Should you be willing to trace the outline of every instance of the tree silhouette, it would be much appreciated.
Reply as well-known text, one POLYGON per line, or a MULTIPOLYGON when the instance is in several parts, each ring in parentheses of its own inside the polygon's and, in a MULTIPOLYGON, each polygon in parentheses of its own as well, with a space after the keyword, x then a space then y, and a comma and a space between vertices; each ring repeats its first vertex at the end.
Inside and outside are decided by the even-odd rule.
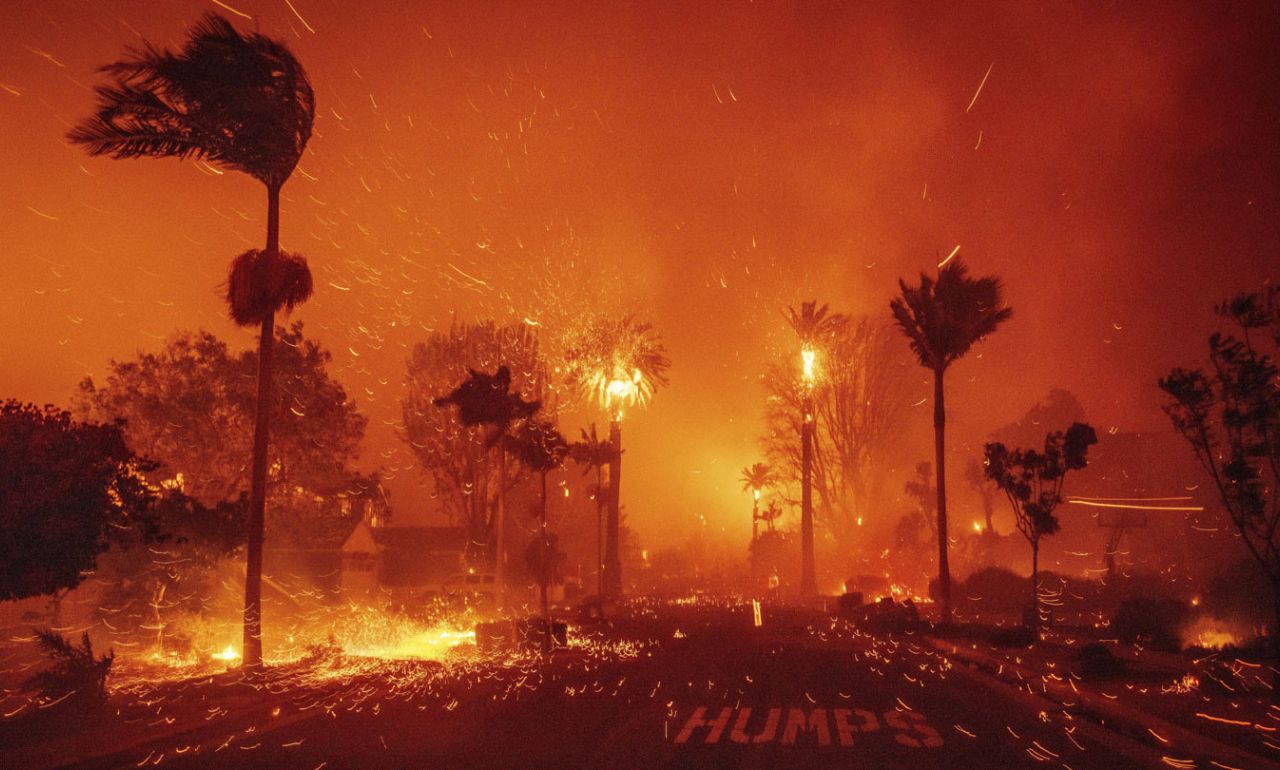
MULTIPOLYGON (((537 413, 541 405, 539 401, 526 401, 519 392, 510 391, 512 382, 509 367, 499 366, 493 375, 470 369, 467 378, 447 395, 433 400, 435 407, 457 406, 458 422, 464 426, 485 428, 489 433, 485 441, 486 447, 499 447, 500 477, 505 477, 505 462, 511 448, 508 440, 511 423, 517 420, 527 420, 537 413)), ((505 562, 504 557, 504 504, 500 495, 496 519, 495 570, 499 590, 504 591, 505 562)))
POLYGON ((539 337, 527 323, 500 325, 490 320, 472 323, 455 322, 414 345, 407 368, 406 388, 402 403, 404 435, 423 473, 431 479, 434 491, 451 523, 465 527, 468 534, 468 559, 475 565, 492 563, 497 509, 508 493, 527 473, 517 464, 504 462, 501 447, 495 447, 491 428, 486 425, 464 425, 453 413, 433 407, 434 399, 450 391, 473 370, 492 371, 505 364, 511 372, 510 390, 528 399, 545 389, 539 337))
POLYGON ((772 533, 775 529, 777 520, 782 516, 783 510, 777 500, 771 500, 764 510, 760 511, 759 516, 761 520, 765 522, 767 531, 772 533))
MULTIPOLYGON (((175 333, 160 349, 139 351, 134 357, 109 361, 105 377, 81 381, 74 413, 95 421, 124 420, 124 436, 131 449, 159 464, 146 478, 153 484, 181 490, 209 509, 237 499, 250 488, 258 361, 257 349, 230 350, 225 342, 207 331, 175 333)), ((376 475, 364 475, 354 468, 367 422, 341 384, 331 375, 332 353, 305 334, 301 321, 276 328, 277 347, 272 364, 271 437, 268 454, 266 540, 275 546, 306 549, 332 547, 346 537, 366 506, 384 506, 384 492, 376 475)), ((248 542, 248 516, 243 517, 240 532, 230 535, 242 544, 248 542)))
POLYGON ((492 446, 505 437, 512 422, 530 417, 540 409, 540 401, 525 401, 520 393, 510 391, 512 382, 510 369, 503 364, 491 375, 471 369, 468 378, 448 394, 433 401, 435 407, 453 405, 458 407, 458 419, 462 424, 470 426, 488 426, 492 432, 486 440, 492 446))
POLYGON ((986 477, 984 464, 976 460, 971 460, 965 467, 965 479, 972 489, 977 492, 980 498, 985 521, 985 527, 984 532, 988 535, 994 534, 993 520, 995 493, 995 489, 986 477))
POLYGON ((749 492, 754 491, 762 491, 770 487, 774 482, 774 476, 772 470, 766 463, 756 462, 749 466, 745 466, 742 470, 740 479, 743 491, 749 492))
POLYGON ((904 483, 903 492, 915 500, 917 504, 913 517, 918 529, 922 527, 930 532, 930 539, 935 540, 937 536, 936 520, 934 516, 937 499, 931 477, 932 466, 930 462, 925 461, 916 464, 915 476, 904 483))
POLYGON ((552 580, 559 560, 550 558, 558 552, 557 543, 549 534, 547 528, 547 474, 562 465, 569 452, 569 445, 553 424, 548 421, 533 419, 531 415, 514 433, 503 437, 510 453, 529 470, 538 474, 540 481, 540 512, 537 545, 538 552, 537 571, 544 628, 543 651, 550 651, 552 638, 548 599, 548 584, 552 580))
MULTIPOLYGON (((1280 670, 1280 434, 1280 372, 1275 357, 1280 348, 1280 288, 1268 286, 1260 291, 1238 295, 1216 307, 1216 314, 1236 328, 1231 333, 1215 332, 1209 338, 1210 371, 1175 369, 1159 382, 1159 387, 1173 399, 1163 407, 1175 427, 1191 445, 1199 461, 1212 480, 1244 545, 1267 577, 1271 588, 1275 624, 1271 635, 1274 660, 1273 671, 1280 670)), ((1273 700, 1280 700, 1280 673, 1273 673, 1273 700)))
POLYGON ((148 45, 101 69, 113 82, 97 87, 98 111, 67 133, 70 141, 84 146, 92 154, 118 158, 154 157, 199 158, 251 176, 267 187, 267 228, 265 249, 245 252, 234 260, 229 273, 226 296, 232 318, 240 325, 260 327, 257 413, 255 425, 245 597, 243 657, 246 672, 255 673, 262 667, 261 620, 261 575, 271 393, 274 315, 304 302, 312 292, 312 279, 304 257, 279 252, 279 193, 297 165, 312 132, 315 110, 314 93, 303 67, 284 44, 256 33, 242 35, 223 17, 208 13, 191 31, 184 47, 178 53, 148 45))
POLYGON ((843 314, 831 313, 827 304, 819 306, 816 300, 802 302, 799 311, 789 305, 783 315, 802 346, 810 346, 825 347, 833 341, 837 332, 849 321, 843 314))
POLYGON ((1088 448, 1097 442, 1096 431, 1085 423, 1074 423, 1065 431, 1052 432, 1046 436, 1043 451, 1032 449, 1010 449, 1000 442, 987 443, 984 450, 986 474, 1005 494, 1011 505, 1018 530, 1032 547, 1031 603, 1030 624, 1037 632, 1041 623, 1038 574, 1038 555, 1041 539, 1059 531, 1059 523, 1053 512, 1062 501, 1062 489, 1067 472, 1086 468, 1088 448))
POLYGON ((127 544, 138 540, 151 541, 159 536, 154 517, 155 495, 142 480, 153 464, 134 455, 126 445, 120 423, 102 424, 75 422, 68 411, 11 401, 0 403, 0 531, 0 601, 61 592, 74 588, 94 569, 99 557, 112 543, 127 544))
POLYGON ((922 272, 919 286, 913 287, 900 280, 901 295, 889 303, 894 319, 906 336, 921 365, 931 370, 934 376, 934 412, 939 564, 939 576, 943 622, 951 621, 951 584, 949 572, 945 472, 945 435, 944 374, 953 363, 967 353, 973 344, 995 331, 1011 314, 1011 310, 1003 305, 1001 282, 995 277, 971 278, 962 260, 956 259, 940 269, 936 279, 922 272))

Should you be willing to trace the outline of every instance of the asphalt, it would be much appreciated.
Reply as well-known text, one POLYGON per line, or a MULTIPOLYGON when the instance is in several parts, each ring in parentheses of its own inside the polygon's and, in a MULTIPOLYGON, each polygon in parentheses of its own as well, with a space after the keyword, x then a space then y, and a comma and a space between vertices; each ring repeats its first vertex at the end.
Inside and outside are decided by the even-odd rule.
POLYGON ((1075 769, 1156 766, 1181 760, 1081 720, 991 676, 955 666, 924 639, 913 634, 869 635, 804 610, 765 607, 762 627, 754 627, 750 607, 703 602, 679 605, 653 603, 636 622, 615 628, 609 635, 643 642, 629 654, 562 652, 546 659, 416 688, 395 681, 405 673, 364 674, 314 690, 277 688, 255 708, 219 715, 189 729, 81 761, 67 756, 67 767, 302 768, 490 768, 494 767, 687 768, 986 768, 1062 766, 1075 769))

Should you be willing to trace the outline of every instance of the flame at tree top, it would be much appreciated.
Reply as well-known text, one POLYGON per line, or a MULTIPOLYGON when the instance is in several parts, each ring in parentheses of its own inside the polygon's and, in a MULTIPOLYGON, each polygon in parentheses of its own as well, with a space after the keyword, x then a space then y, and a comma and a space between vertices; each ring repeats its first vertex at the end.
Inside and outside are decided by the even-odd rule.
POLYGON ((660 339, 652 333, 651 326, 628 316, 620 319, 598 317, 587 323, 570 341, 566 348, 567 383, 586 401, 594 402, 619 421, 625 408, 646 405, 659 387, 667 385, 665 374, 670 364, 660 339))
POLYGON ((810 347, 805 347, 801 352, 802 357, 803 377, 807 385, 812 386, 816 377, 816 351, 810 347))

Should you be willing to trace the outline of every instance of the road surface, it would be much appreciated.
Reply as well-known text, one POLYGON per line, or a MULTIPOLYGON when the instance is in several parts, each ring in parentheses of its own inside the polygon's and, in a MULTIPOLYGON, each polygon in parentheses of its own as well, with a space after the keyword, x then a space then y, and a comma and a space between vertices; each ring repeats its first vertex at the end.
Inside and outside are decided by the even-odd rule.
POLYGON ((614 633, 640 643, 609 654, 558 652, 553 660, 492 669, 478 668, 463 678, 414 674, 431 663, 408 662, 386 671, 366 672, 312 687, 280 686, 250 704, 231 707, 188 729, 71 767, 315 768, 670 767, 774 767, 949 768, 1037 767, 1110 768, 1160 764, 1161 753, 1046 708, 1044 702, 952 665, 911 634, 868 636, 816 613, 765 607, 762 627, 754 627, 751 608, 704 601, 686 605, 652 602, 640 619, 614 633))

